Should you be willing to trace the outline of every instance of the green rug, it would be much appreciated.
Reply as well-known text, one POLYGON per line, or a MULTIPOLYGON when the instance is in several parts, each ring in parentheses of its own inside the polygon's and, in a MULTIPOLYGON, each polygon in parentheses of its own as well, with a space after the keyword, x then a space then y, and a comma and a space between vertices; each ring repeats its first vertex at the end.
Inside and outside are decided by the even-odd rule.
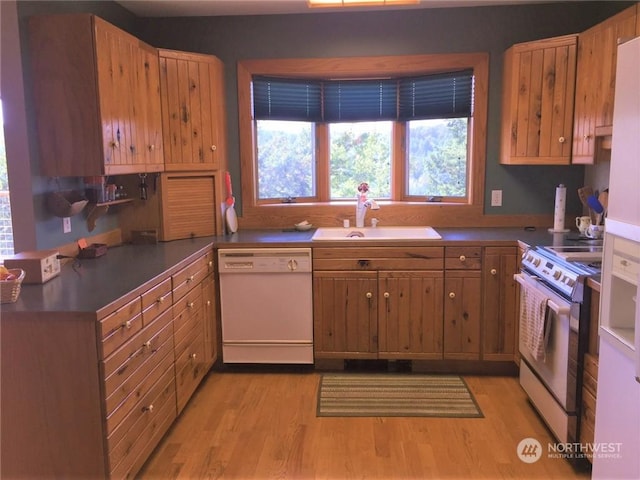
POLYGON ((348 417, 352 416, 369 417, 456 417, 463 418, 484 417, 479 407, 463 379, 456 375, 357 374, 325 374, 321 376, 318 394, 317 417, 348 417))

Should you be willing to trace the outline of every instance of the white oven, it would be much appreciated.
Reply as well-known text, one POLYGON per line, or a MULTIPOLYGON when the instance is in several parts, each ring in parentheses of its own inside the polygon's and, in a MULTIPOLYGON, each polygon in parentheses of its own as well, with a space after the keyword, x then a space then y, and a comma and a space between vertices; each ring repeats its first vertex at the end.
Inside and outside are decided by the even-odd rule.
MULTIPOLYGON (((524 335, 520 335, 519 350, 521 357, 520 382, 531 402, 558 439, 563 442, 575 441, 577 424, 576 399, 577 387, 576 383, 579 352, 578 347, 580 304, 562 297, 533 276, 523 272, 515 276, 522 289, 535 289, 543 294, 548 299, 545 315, 545 329, 548 330, 544 358, 537 358, 524 342, 524 335)), ((519 327, 521 332, 527 327, 521 323, 519 327)), ((519 322, 523 321, 522 314, 519 322)))
POLYGON ((573 259, 566 258, 567 249, 544 247, 527 250, 522 259, 522 271, 514 276, 520 286, 521 296, 519 319, 519 351, 521 356, 520 381, 532 404, 559 441, 569 443, 578 441, 583 360, 588 341, 590 300, 589 289, 585 287, 586 279, 600 271, 593 266, 598 260, 597 253, 590 245, 585 248, 577 245, 572 250, 573 259), (532 350, 531 334, 533 324, 538 347, 532 350), (532 322, 531 298, 536 298, 535 321, 532 322))

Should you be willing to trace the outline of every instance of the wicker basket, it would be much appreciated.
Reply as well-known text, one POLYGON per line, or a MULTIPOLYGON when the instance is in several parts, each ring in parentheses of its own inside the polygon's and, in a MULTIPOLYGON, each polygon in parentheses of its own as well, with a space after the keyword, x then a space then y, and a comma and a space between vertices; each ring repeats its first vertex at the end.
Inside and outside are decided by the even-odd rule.
POLYGON ((25 278, 26 272, 21 269, 9 269, 9 272, 15 275, 17 279, 11 280, 0 280, 0 303, 12 303, 16 302, 19 296, 23 279, 25 278))

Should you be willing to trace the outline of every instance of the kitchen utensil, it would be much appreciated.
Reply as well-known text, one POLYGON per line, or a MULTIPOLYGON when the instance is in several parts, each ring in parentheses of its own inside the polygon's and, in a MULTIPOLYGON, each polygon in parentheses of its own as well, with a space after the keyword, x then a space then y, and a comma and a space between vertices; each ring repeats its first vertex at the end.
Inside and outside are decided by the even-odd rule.
POLYGON ((600 225, 604 209, 602 205, 594 195, 590 195, 587 200, 589 206, 596 214, 596 221, 591 223, 595 225, 600 225))
POLYGON ((237 219, 237 215, 235 209, 235 198, 233 197, 232 188, 231 177, 229 172, 226 172, 225 179, 227 193, 226 204, 226 208, 225 215, 227 227, 229 233, 236 233, 238 228, 237 219))
POLYGON ((589 227, 586 231, 586 236, 592 239, 601 239, 604 233, 604 226, 595 224, 597 225, 590 225, 589 227))
POLYGON ((602 206, 604 211, 603 212, 603 218, 605 218, 607 214, 608 204, 608 189, 606 189, 600 193, 598 197, 598 200, 602 206))

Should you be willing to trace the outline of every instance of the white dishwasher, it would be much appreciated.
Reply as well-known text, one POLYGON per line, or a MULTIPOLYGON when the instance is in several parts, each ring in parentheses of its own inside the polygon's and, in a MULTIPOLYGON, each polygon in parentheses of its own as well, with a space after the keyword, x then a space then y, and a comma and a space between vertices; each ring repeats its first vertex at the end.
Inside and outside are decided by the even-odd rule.
POLYGON ((219 249, 218 256, 220 287, 223 363, 313 364, 313 317, 311 248, 263 248, 249 249, 239 248, 235 249, 219 249))

